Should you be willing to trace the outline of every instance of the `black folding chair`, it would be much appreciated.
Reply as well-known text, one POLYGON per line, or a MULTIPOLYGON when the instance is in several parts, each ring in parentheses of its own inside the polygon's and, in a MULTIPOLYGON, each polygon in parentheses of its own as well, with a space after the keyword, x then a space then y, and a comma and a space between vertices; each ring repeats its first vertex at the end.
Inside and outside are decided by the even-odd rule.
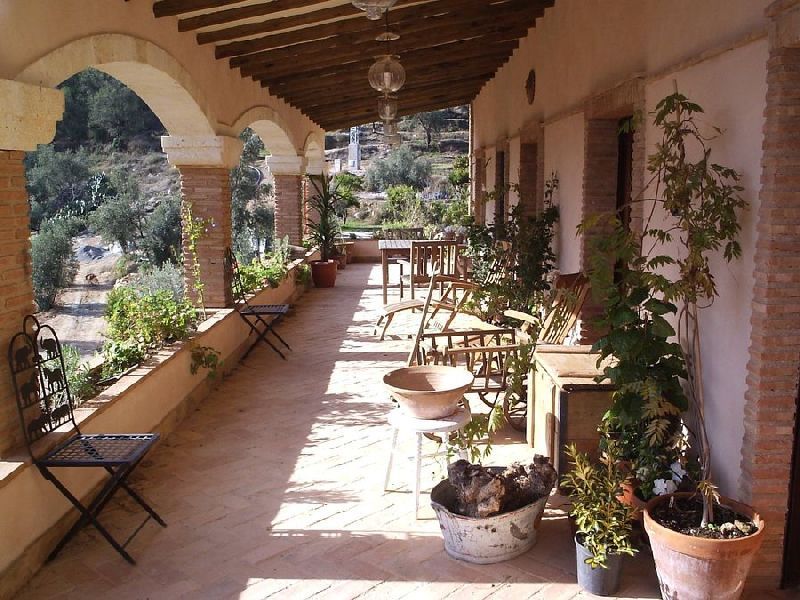
POLYGON ((51 552, 47 560, 52 560, 75 534, 85 525, 92 524, 120 555, 132 565, 136 562, 124 548, 151 518, 165 528, 167 524, 125 481, 159 438, 157 433, 131 434, 82 434, 74 418, 73 403, 66 376, 65 366, 60 344, 55 332, 50 326, 40 324, 34 316, 28 314, 23 321, 23 329, 13 337, 9 345, 8 358, 16 393, 17 404, 27 447, 33 461, 44 477, 54 485, 74 506, 80 513, 79 518, 51 552), (120 487, 147 512, 147 517, 121 545, 98 520, 98 516, 120 487), (109 478, 94 498, 86 506, 57 478, 53 469, 64 468, 102 468, 108 473, 109 478), (52 450, 39 454, 34 448, 35 443, 48 434, 63 426, 71 425, 72 434, 52 450))
POLYGON ((237 303, 237 312, 257 337, 240 360, 245 360, 256 345, 260 342, 264 342, 285 361, 287 356, 266 337, 271 332, 284 347, 291 351, 291 347, 278 333, 274 327, 285 315, 289 309, 289 304, 271 304, 257 305, 248 303, 237 261, 232 251, 229 247, 226 251, 226 266, 231 274, 233 296, 237 303), (260 323, 264 328, 259 328, 260 323))

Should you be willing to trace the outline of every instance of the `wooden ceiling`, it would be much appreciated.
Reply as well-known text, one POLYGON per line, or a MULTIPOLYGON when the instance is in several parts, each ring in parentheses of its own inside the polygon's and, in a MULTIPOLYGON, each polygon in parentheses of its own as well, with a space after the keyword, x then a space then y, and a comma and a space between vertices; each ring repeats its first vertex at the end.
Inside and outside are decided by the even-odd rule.
MULTIPOLYGON (((194 32, 199 45, 214 44, 216 57, 227 60, 232 67, 297 108, 328 131, 377 120, 377 93, 367 83, 367 73, 376 56, 386 53, 386 44, 374 40, 385 29, 385 21, 370 21, 347 0, 157 0, 152 7, 155 17, 177 17, 177 27, 180 32, 194 32)), ((508 59, 528 30, 555 0, 398 0, 389 13, 390 29, 402 36, 391 44, 391 53, 398 54, 407 74, 405 87, 398 92, 400 116, 468 103, 508 59)))

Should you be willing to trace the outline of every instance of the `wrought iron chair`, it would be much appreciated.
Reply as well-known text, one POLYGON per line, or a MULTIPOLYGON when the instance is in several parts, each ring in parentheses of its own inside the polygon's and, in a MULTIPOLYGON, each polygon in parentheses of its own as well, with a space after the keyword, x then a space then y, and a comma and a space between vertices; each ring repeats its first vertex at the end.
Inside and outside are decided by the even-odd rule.
POLYGON ((47 559, 52 560, 84 525, 91 524, 127 562, 136 564, 125 548, 151 517, 164 528, 167 523, 127 484, 127 479, 159 438, 158 433, 126 434, 82 434, 75 420, 73 402, 66 376, 65 366, 60 343, 54 330, 49 326, 40 324, 33 315, 24 317, 22 330, 12 338, 8 351, 8 358, 16 394, 17 405, 27 447, 35 466, 72 504, 80 513, 80 517, 58 543, 47 559), (149 515, 121 545, 98 520, 99 514, 121 487, 149 515), (88 504, 82 503, 53 472, 61 468, 98 468, 106 471, 110 477, 88 504), (48 434, 67 425, 73 433, 51 450, 40 452, 43 443, 37 443, 48 434))
POLYGON ((239 315, 257 337, 241 358, 244 361, 256 345, 260 342, 264 342, 283 359, 286 360, 284 353, 266 337, 268 333, 272 333, 283 346, 291 351, 291 347, 278 333, 275 329, 275 325, 285 316, 289 309, 289 304, 273 304, 257 305, 249 303, 243 284, 237 260, 229 247, 225 254, 226 267, 231 274, 232 288, 234 298, 237 303, 237 311, 239 315))

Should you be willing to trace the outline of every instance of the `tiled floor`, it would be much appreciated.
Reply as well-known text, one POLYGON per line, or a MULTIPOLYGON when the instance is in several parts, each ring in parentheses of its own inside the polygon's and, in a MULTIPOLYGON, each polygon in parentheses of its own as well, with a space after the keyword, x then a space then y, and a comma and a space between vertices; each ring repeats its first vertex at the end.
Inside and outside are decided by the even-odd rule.
MULTIPOLYGON (((135 482, 170 525, 165 530, 149 522, 128 547, 139 563, 131 568, 92 530, 84 530, 54 562, 44 567, 22 594, 22 598, 139 599, 216 598, 336 598, 537 598, 555 600, 583 597, 575 582, 574 549, 564 511, 549 506, 534 550, 514 560, 494 565, 479 566, 453 560, 445 554, 439 528, 429 508, 415 521, 411 493, 382 492, 389 437, 386 414, 390 406, 380 380, 387 368, 403 365, 410 342, 404 335, 381 343, 371 333, 380 300, 380 267, 350 265, 341 275, 334 290, 311 290, 300 301, 281 329, 295 350, 285 363, 267 349, 257 349, 141 466, 135 482)), ((627 561, 620 596, 627 598, 658 598, 658 591, 651 559, 645 556, 627 561)), ((495 445, 493 463, 529 458, 529 451, 516 433, 502 434, 495 445)), ((108 508, 102 520, 115 532, 130 531, 140 521, 140 513, 127 503, 108 508)), ((411 462, 398 466, 395 488, 404 483, 411 470, 411 462)), ((430 482, 439 475, 441 467, 432 462, 425 470, 430 482)), ((396 334, 408 329, 408 321, 392 328, 396 334)))

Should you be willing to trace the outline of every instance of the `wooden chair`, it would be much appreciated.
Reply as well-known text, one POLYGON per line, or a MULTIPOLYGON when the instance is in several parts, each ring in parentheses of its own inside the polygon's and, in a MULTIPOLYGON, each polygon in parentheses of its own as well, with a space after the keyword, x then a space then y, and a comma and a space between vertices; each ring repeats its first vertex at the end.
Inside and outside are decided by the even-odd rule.
MULTIPOLYGON (((382 231, 383 238, 389 240, 420 240, 424 239, 424 229, 420 227, 410 227, 408 228, 383 228, 382 231)), ((403 296, 403 286, 404 266, 407 262, 407 257, 405 253, 399 253, 395 255, 390 254, 387 258, 388 265, 399 265, 400 298, 402 302, 403 296)))
POLYGON ((275 329, 275 325, 285 316, 289 309, 289 304, 278 304, 256 305, 250 304, 246 294, 236 258, 230 248, 227 248, 225 254, 225 267, 231 274, 232 289, 234 297, 237 303, 237 311, 240 317, 257 336, 240 360, 244 361, 256 345, 261 341, 266 344, 283 359, 286 360, 286 356, 272 342, 266 335, 270 333, 286 348, 291 351, 291 347, 278 333, 275 329))
MULTIPOLYGON (((447 281, 455 281, 460 279, 458 261, 460 245, 453 241, 427 240, 415 240, 411 242, 410 256, 407 262, 409 269, 408 281, 410 288, 410 296, 413 300, 415 296, 415 289, 418 284, 427 284, 431 281, 431 277, 435 273, 439 276, 440 288, 440 293, 444 295, 444 286, 447 281)), ((403 295, 404 280, 401 276, 401 299, 403 295)))
POLYGON ((167 523, 127 484, 127 479, 160 437, 157 433, 82 434, 75 420, 73 402, 66 375, 66 370, 60 342, 54 330, 49 326, 40 324, 33 315, 24 317, 22 330, 11 339, 8 351, 8 359, 16 394, 17 406, 27 448, 33 462, 45 479, 52 483, 81 514, 77 520, 51 551, 48 560, 52 560, 84 525, 92 524, 106 541, 130 564, 136 563, 125 547, 151 517, 164 528, 167 523), (147 514, 145 520, 124 543, 119 543, 98 520, 98 516, 119 489, 123 489, 147 514), (102 469, 109 477, 87 504, 82 503, 55 474, 61 469, 102 469), (42 438, 64 427, 69 427, 69 436, 48 451, 42 438))

